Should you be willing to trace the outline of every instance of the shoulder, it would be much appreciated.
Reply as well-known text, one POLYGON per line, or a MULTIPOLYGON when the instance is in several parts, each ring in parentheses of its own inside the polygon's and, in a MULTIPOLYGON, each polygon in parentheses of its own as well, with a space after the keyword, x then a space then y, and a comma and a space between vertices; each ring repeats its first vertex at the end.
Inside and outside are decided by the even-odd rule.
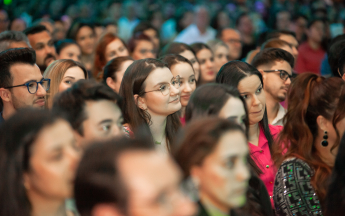
POLYGON ((269 123, 269 128, 272 136, 275 136, 279 134, 283 128, 283 126, 277 125, 270 125, 269 123))
POLYGON ((314 173, 313 169, 310 167, 308 163, 301 159, 293 157, 289 158, 288 158, 283 161, 279 169, 283 169, 287 167, 290 167, 296 169, 301 169, 307 172, 309 173, 307 174, 313 175, 314 173))
POLYGON ((299 47, 298 50, 304 50, 308 49, 309 46, 307 42, 302 43, 299 47))

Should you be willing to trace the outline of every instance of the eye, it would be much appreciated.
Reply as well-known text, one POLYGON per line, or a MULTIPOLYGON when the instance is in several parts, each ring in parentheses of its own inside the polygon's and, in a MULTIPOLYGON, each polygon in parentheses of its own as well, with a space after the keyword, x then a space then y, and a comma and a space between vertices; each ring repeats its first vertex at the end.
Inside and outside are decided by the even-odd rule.
POLYGON ((66 80, 65 82, 66 84, 70 84, 73 83, 69 80, 66 80))
MULTIPOLYGON (((167 86, 166 85, 162 85, 161 87, 160 85, 160 90, 162 91, 166 90, 167 86)), ((173 80, 173 82, 174 82, 174 81, 173 80)))
POLYGON ((197 61, 195 59, 191 59, 193 60, 190 60, 191 64, 193 64, 197 61))
POLYGON ((262 87, 258 88, 260 89, 257 89, 256 93, 261 93, 262 89, 262 87))
POLYGON ((235 162, 234 160, 236 159, 230 158, 226 163, 226 167, 230 169, 234 168, 235 162))
POLYGON ((243 98, 246 99, 248 98, 248 95, 242 95, 243 98))
POLYGON ((191 83, 197 82, 196 81, 196 79, 194 78, 192 78, 188 81, 191 83))
POLYGON ((28 82, 28 86, 31 88, 35 87, 36 83, 34 82, 30 82, 29 84, 28 82))
POLYGON ((102 128, 103 131, 107 132, 111 129, 111 125, 103 125, 102 128))
POLYGON ((60 152, 56 153, 52 156, 52 160, 54 161, 58 161, 62 159, 63 155, 62 152, 58 151, 60 152))

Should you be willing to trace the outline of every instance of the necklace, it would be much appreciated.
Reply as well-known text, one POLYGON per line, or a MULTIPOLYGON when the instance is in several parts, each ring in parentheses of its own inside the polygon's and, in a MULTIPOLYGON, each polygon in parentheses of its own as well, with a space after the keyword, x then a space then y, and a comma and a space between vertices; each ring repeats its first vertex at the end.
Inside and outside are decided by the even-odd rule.
POLYGON ((160 145, 162 142, 164 138, 164 134, 163 136, 160 142, 159 143, 156 139, 154 143, 160 145))

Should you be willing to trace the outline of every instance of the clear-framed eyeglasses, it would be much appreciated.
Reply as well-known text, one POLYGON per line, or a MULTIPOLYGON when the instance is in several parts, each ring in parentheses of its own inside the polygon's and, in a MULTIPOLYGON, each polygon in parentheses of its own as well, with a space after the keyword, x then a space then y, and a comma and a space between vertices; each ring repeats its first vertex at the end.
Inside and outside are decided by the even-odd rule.
POLYGON ((148 91, 143 93, 148 93, 152 92, 159 91, 164 95, 162 96, 165 96, 169 94, 170 94, 171 88, 171 86, 174 86, 177 90, 181 85, 180 76, 177 76, 173 78, 170 83, 161 83, 160 87, 159 88, 159 89, 148 91))

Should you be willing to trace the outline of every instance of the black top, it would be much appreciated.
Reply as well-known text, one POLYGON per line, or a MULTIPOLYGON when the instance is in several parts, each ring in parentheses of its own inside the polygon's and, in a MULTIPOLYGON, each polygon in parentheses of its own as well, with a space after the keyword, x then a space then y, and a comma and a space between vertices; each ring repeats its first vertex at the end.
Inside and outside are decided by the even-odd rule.
POLYGON ((274 189, 274 197, 273 197, 276 210, 276 214, 279 216, 323 216, 320 203, 317 195, 313 187, 310 182, 313 175, 314 175, 314 171, 307 163, 300 159, 295 158, 291 158, 284 161, 281 165, 276 175, 274 189))
POLYGON ((4 120, 2 116, 2 111, 0 114, 0 126, 4 121, 4 120))

